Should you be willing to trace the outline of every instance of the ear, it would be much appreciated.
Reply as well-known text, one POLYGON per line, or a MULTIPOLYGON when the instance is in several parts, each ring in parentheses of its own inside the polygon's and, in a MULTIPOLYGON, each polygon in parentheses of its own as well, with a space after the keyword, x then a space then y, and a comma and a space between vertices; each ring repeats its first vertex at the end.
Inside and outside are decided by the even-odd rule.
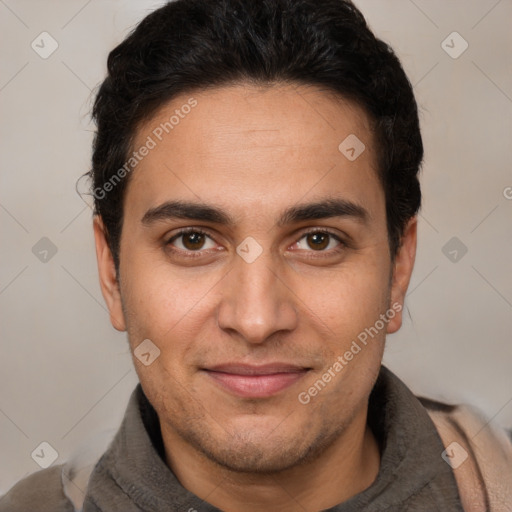
POLYGON ((114 328, 120 331, 126 331, 126 326, 122 306, 121 298, 114 261, 107 239, 104 224, 99 216, 95 216, 93 224, 96 248, 96 252, 100 283, 101 288, 104 299, 109 310, 111 322, 114 328))
POLYGON ((406 227, 401 241, 401 245, 395 257, 391 286, 390 301, 390 308, 396 312, 395 316, 388 321, 387 328, 387 333, 390 334, 399 330, 402 324, 402 316, 405 298, 414 265, 417 245, 417 217, 413 217, 408 223, 406 227))

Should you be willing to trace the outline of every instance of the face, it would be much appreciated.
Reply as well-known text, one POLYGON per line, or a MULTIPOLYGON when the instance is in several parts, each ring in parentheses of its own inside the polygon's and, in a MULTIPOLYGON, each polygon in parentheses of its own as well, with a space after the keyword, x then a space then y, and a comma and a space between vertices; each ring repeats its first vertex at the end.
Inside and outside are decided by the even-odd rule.
POLYGON ((125 194, 118 283, 99 219, 95 225, 101 284, 116 329, 127 330, 132 351, 139 355, 145 339, 142 362, 134 355, 134 363, 146 395, 158 413, 164 438, 176 440, 196 455, 237 471, 264 472, 284 470, 319 455, 365 418, 368 397, 380 367, 386 332, 398 330, 401 320, 400 310, 414 260, 415 222, 410 223, 394 264, 389 254, 384 193, 376 172, 374 139, 367 116, 357 106, 316 89, 303 87, 239 85, 204 91, 175 99, 139 130, 133 147, 153 146, 136 166, 125 194), (366 146, 360 156, 354 141, 340 151, 340 143, 353 134, 366 146), (168 134, 162 127, 174 114, 175 118, 168 134))

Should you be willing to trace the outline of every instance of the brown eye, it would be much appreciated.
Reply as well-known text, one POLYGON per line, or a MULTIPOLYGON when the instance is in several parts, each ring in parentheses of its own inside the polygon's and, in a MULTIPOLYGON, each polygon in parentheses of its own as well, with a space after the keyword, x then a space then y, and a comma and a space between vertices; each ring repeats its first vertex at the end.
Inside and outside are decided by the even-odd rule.
POLYGON ((327 233, 323 233, 319 232, 317 233, 311 233, 307 235, 306 239, 309 247, 314 250, 322 250, 326 248, 329 244, 330 239, 330 235, 327 233))
POLYGON ((327 231, 318 230, 316 231, 312 231, 303 235, 296 243, 294 247, 302 251, 309 251, 325 253, 331 253, 342 247, 343 243, 339 237, 327 231))
POLYGON ((187 231, 182 231, 169 240, 168 244, 184 252, 198 252, 204 249, 213 249, 215 245, 214 241, 207 234, 197 230, 191 230, 187 231))
POLYGON ((205 240, 205 235, 201 233, 195 232, 191 232, 183 235, 183 245, 186 249, 191 250, 199 250, 203 247, 205 240))

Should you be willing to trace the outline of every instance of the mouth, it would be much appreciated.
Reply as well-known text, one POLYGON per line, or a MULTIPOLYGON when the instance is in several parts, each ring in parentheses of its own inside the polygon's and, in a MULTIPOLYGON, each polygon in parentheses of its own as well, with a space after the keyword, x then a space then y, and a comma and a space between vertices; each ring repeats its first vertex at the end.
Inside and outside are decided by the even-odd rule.
POLYGON ((303 378, 312 369, 299 366, 282 363, 273 363, 259 366, 252 365, 234 364, 227 364, 206 368, 202 370, 214 383, 225 391, 240 397, 247 398, 266 398, 275 395, 296 383, 303 378))

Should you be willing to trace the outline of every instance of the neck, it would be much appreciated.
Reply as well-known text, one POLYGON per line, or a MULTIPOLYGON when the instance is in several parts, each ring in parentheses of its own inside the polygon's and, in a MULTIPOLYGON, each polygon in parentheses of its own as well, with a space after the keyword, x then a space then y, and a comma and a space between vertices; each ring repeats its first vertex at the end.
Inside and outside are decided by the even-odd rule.
POLYGON ((182 485, 205 501, 226 512, 235 512, 241 510, 245 512, 259 512, 263 510, 279 510, 283 512, 302 512, 306 510, 323 510, 344 502, 370 486, 377 476, 380 464, 380 457, 378 444, 371 430, 366 424, 366 410, 364 414, 347 427, 337 440, 313 460, 275 474, 252 474, 235 472, 213 462, 187 443, 173 431, 162 428, 167 462, 182 485))

